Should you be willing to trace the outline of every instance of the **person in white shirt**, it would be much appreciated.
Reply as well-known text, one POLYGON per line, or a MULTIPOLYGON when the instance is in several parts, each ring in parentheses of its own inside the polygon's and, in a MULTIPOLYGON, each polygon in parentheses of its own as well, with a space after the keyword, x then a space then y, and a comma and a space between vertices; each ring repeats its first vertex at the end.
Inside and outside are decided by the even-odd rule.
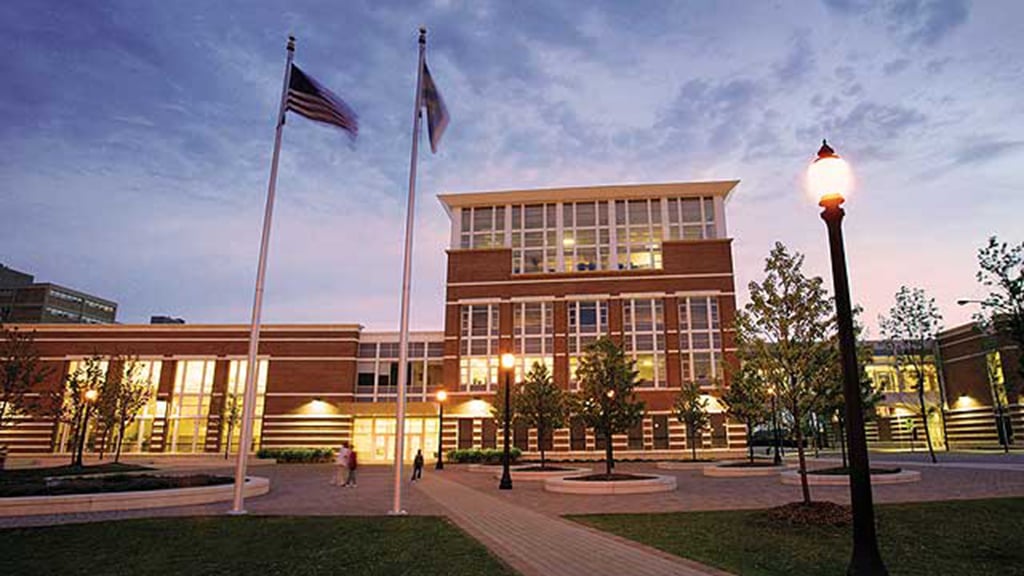
POLYGON ((343 442, 339 448, 335 459, 336 471, 333 479, 331 485, 344 486, 349 482, 349 472, 350 450, 347 442, 343 442))

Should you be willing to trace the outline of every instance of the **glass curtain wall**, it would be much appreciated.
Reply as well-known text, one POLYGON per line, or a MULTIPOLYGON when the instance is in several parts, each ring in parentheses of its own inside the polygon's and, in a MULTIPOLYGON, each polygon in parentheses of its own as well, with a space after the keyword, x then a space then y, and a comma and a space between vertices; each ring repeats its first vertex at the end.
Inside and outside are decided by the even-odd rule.
POLYGON ((535 362, 539 362, 547 366, 549 372, 553 371, 553 302, 519 302, 514 304, 514 338, 513 345, 517 363, 515 377, 516 382, 522 382, 525 376, 532 368, 535 362))
POLYGON ((615 213, 617 256, 617 267, 621 270, 661 268, 661 248, 663 232, 661 203, 659 199, 641 199, 637 200, 620 200, 615 202, 615 213))
POLYGON ((681 375, 683 381, 695 381, 705 386, 713 385, 714 381, 722 375, 721 358, 721 335, 717 297, 711 296, 679 297, 679 319, 681 375))
POLYGON ((170 432, 166 452, 196 452, 204 449, 215 365, 215 360, 178 360, 168 424, 170 432))
MULTIPOLYGON (((355 400, 361 402, 396 401, 397 397, 398 357, 399 346, 397 342, 364 342, 359 345, 359 357, 357 361, 357 384, 355 400)), ((409 342, 409 369, 407 397, 410 401, 429 401, 430 395, 443 386, 443 342, 409 342)))
POLYGON ((461 336, 460 377, 461 389, 465 391, 488 391, 493 390, 498 378, 499 361, 499 303, 491 304, 470 304, 461 306, 461 336))
POLYGON ((579 389, 579 382, 576 376, 576 370, 579 364, 579 359, 588 347, 608 332, 608 306, 605 300, 581 300, 568 302, 568 332, 567 336, 569 357, 569 377, 571 389, 579 389))
MULTIPOLYGON (((245 387, 247 376, 247 360, 232 360, 229 364, 228 380, 224 407, 226 411, 233 397, 237 403, 237 412, 239 420, 231 428, 230 440, 233 451, 240 441, 241 429, 241 417, 243 413, 245 387)), ((268 369, 269 360, 258 360, 258 369, 256 381, 257 391, 253 425, 253 445, 250 449, 260 445, 268 369)), ((222 427, 222 440, 226 443, 228 439, 228 427, 225 422, 222 427)))
POLYGON ((625 350, 636 362, 639 387, 664 387, 667 383, 665 362, 664 319, 662 300, 653 298, 623 300, 623 337, 625 350))

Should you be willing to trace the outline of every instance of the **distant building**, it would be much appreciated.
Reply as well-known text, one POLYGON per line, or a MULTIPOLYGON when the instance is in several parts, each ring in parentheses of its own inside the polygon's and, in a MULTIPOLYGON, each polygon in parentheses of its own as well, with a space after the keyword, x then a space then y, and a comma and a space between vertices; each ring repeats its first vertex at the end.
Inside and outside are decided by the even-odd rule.
POLYGON ((186 323, 184 319, 160 315, 155 316, 151 316, 150 321, 150 325, 167 324, 184 324, 186 323))
POLYGON ((117 303, 82 292, 51 283, 36 283, 32 275, 0 265, 0 321, 12 323, 55 324, 79 323, 84 324, 109 324, 115 322, 117 303))

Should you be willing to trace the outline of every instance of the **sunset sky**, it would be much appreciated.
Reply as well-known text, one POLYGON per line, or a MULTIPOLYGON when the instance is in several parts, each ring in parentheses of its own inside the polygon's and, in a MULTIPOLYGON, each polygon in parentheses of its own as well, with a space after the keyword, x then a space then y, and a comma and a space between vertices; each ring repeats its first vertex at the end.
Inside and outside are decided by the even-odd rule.
POLYGON ((361 132, 354 145, 338 130, 291 115, 285 130, 264 312, 267 322, 325 323, 358 322, 377 330, 397 330, 404 215, 419 24, 428 27, 428 62, 452 118, 437 156, 421 148, 412 313, 414 329, 441 329, 448 224, 437 193, 561 186, 741 179, 727 209, 741 303, 749 281, 760 278, 764 259, 776 239, 807 255, 807 271, 831 282, 824 225, 801 180, 823 136, 851 163, 858 182, 847 202, 846 234, 853 298, 864 306, 871 335, 901 285, 920 286, 935 297, 949 327, 969 320, 972 310, 955 306, 956 298, 983 296, 975 280, 976 252, 992 233, 1015 244, 1024 240, 1024 3, 1012 0, 886 0, 662 2, 438 1, 434 2, 38 1, 0 4, 0 150, 0 263, 118 302, 121 323, 147 322, 154 313, 184 317, 189 323, 248 322, 287 34, 298 37, 296 63, 345 99, 360 116, 361 132))

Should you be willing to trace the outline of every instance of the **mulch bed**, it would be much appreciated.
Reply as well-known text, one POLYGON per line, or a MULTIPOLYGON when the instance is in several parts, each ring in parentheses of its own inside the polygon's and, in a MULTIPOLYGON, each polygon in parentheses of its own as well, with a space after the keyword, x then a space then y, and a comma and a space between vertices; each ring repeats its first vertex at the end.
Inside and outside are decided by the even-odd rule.
POLYGON ((64 479, 34 479, 18 483, 0 483, 0 497, 54 496, 59 495, 102 493, 158 490, 232 484, 233 478, 201 474, 184 476, 118 475, 91 477, 80 477, 64 479))
POLYGON ((791 503, 763 511, 765 519, 769 524, 777 524, 807 526, 844 526, 850 524, 852 520, 850 507, 826 501, 807 503, 799 502, 791 503))
POLYGON ((620 473, 602 474, 593 474, 582 476, 578 476, 565 478, 565 480, 578 481, 590 481, 594 482, 601 481, 613 481, 611 482, 625 481, 646 480, 655 478, 655 476, 620 473))
MULTIPOLYGON (((808 474, 821 475, 849 475, 850 471, 848 467, 835 467, 831 468, 825 468, 806 471, 808 474)), ((878 475, 895 474, 901 472, 901 468, 876 468, 872 467, 870 470, 870 475, 878 475)))

